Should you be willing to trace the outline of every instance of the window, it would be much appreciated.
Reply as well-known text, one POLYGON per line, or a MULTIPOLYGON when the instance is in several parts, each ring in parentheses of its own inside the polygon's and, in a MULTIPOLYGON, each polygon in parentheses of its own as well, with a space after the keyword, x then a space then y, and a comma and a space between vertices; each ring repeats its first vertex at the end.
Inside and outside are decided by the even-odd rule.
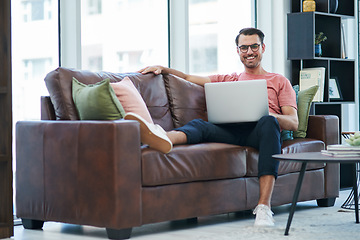
POLYGON ((22 0, 23 17, 23 21, 26 22, 44 20, 50 20, 52 16, 51 4, 51 0, 24 0, 23 2, 22 0))
POLYGON ((57 17, 53 18, 48 16, 57 16, 58 0, 28 0, 24 1, 12 0, 12 49, 13 103, 13 118, 14 123, 19 120, 40 119, 40 95, 48 95, 46 87, 43 80, 46 74, 58 66, 58 22, 57 17), (22 8, 22 12, 17 10, 22 8), (22 16, 29 16, 25 18, 22 16))
POLYGON ((191 39, 192 43, 192 47, 190 49, 190 57, 191 63, 190 68, 190 72, 195 73, 206 73, 217 72, 218 68, 218 58, 217 39, 217 35, 213 34, 205 34, 201 36, 193 36, 191 39), (206 42, 203 42, 203 39, 206 39, 206 42))
POLYGON ((147 65, 160 64, 167 65, 168 61, 168 37, 167 0, 115 0, 109 1, 81 0, 81 37, 82 69, 86 69, 94 71, 103 70, 107 71, 122 72, 136 71, 147 65), (88 9, 93 9, 94 6, 100 6, 100 10, 96 14, 89 14, 88 9))
POLYGON ((253 21, 252 0, 189 0, 189 72, 192 74, 206 75, 220 73, 229 73, 242 71, 243 67, 236 52, 235 38, 241 28, 254 26, 253 21))
MULTIPOLYGON (((46 74, 57 67, 59 62, 58 60, 59 56, 58 51, 59 47, 58 38, 58 21, 57 17, 58 11, 58 0, 25 0, 27 1, 11 0, 12 30, 12 69, 13 113, 13 129, 15 132, 15 122, 22 120, 36 120, 40 119, 40 97, 48 94, 44 81, 46 74)), ((14 177, 16 173, 16 154, 14 151, 13 156, 13 161, 14 177)), ((15 144, 15 134, 13 134, 13 139, 15 144)))
POLYGON ((102 0, 87 0, 87 3, 89 4, 85 5, 88 9, 87 10, 88 14, 91 15, 97 14, 101 14, 102 10, 102 0))

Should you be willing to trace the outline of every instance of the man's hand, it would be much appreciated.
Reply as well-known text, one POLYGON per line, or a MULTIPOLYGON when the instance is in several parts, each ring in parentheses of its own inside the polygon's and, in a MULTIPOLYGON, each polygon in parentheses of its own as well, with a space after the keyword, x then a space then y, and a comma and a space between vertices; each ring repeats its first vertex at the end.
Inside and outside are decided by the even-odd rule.
POLYGON ((186 80, 193 83, 203 86, 204 86, 205 83, 211 82, 209 77, 205 76, 207 77, 198 76, 186 74, 180 71, 170 68, 165 67, 158 65, 154 65, 156 66, 149 66, 139 70, 138 72, 142 74, 153 73, 157 75, 162 74, 171 74, 186 80))
POLYGON ((161 74, 162 73, 167 74, 164 71, 165 68, 164 67, 159 65, 154 65, 156 66, 150 66, 140 69, 138 72, 142 74, 153 73, 157 75, 161 74))

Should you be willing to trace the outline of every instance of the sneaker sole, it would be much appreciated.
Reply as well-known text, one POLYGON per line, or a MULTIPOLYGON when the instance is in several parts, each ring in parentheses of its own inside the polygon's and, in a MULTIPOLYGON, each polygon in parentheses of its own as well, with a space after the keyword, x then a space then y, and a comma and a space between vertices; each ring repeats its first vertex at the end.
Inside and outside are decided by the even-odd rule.
POLYGON ((123 119, 130 120, 134 120, 139 122, 140 124, 140 128, 141 142, 148 145, 152 148, 160 151, 164 153, 169 153, 172 149, 172 144, 168 141, 157 135, 152 132, 151 129, 150 125, 143 119, 139 116, 131 115, 126 115, 123 119))

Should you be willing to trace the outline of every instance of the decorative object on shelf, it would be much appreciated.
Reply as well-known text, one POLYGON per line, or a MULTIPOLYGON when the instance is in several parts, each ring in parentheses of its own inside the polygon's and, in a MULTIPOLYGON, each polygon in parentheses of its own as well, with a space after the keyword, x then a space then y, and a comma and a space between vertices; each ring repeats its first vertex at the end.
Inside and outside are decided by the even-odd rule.
POLYGON ((336 13, 338 8, 338 0, 330 0, 329 3, 329 12, 332 13, 336 13))
POLYGON ((316 4, 315 0, 304 0, 303 3, 303 12, 314 12, 316 9, 316 4))
POLYGON ((341 36, 342 34, 341 43, 341 58, 346 59, 348 58, 346 48, 346 41, 345 32, 344 23, 342 23, 341 26, 341 36))
POLYGON ((334 100, 342 100, 342 96, 340 91, 339 90, 338 80, 336 78, 333 78, 329 79, 329 99, 334 100))
POLYGON ((302 91, 316 85, 319 86, 318 90, 313 99, 313 102, 323 102, 324 96, 325 75, 326 68, 322 67, 315 67, 313 68, 304 68, 299 72, 300 77, 299 81, 300 91, 302 91))
POLYGON ((354 132, 353 134, 349 134, 349 136, 346 140, 345 138, 345 142, 352 146, 360 146, 360 132, 354 132))
POLYGON ((326 41, 327 39, 327 38, 324 34, 323 32, 319 32, 318 34, 315 34, 315 56, 320 57, 322 56, 322 50, 321 46, 322 42, 326 41))
POLYGON ((317 57, 321 57, 322 55, 322 45, 320 44, 315 44, 315 56, 317 57))
POLYGON ((341 132, 342 137, 345 139, 349 139, 351 136, 352 135, 356 132, 341 132))

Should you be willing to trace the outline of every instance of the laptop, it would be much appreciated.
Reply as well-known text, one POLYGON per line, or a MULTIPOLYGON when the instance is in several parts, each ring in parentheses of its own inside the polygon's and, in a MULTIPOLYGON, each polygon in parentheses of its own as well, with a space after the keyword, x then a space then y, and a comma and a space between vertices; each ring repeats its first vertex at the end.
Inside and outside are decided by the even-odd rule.
POLYGON ((231 82, 226 82, 206 83, 204 87, 205 89, 205 95, 207 108, 208 120, 209 122, 217 124, 228 123, 234 123, 253 122, 258 121, 261 117, 269 114, 268 96, 266 80, 263 79, 259 80, 251 80, 231 82))

